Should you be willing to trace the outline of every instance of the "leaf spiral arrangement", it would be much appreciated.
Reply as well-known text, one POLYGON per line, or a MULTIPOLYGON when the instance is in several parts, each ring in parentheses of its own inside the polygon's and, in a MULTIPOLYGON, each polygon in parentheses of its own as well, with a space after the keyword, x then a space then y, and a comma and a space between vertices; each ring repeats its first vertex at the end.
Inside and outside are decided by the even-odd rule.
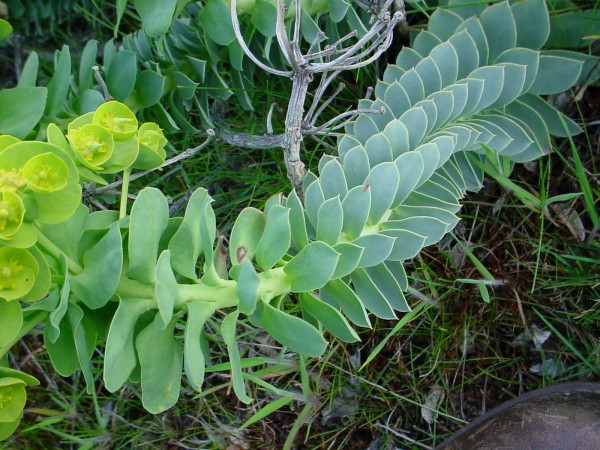
MULTIPOLYGON (((550 135, 569 136, 581 131, 575 123, 546 103, 539 95, 559 93, 590 76, 596 59, 572 52, 540 50, 549 34, 548 12, 544 0, 524 0, 516 3, 502 2, 487 8, 455 2, 458 8, 435 10, 427 28, 418 34, 411 49, 405 47, 377 85, 375 99, 360 102, 367 108, 382 108, 383 115, 359 115, 339 140, 337 156, 324 156, 319 163, 319 175, 308 174, 304 184, 304 203, 295 192, 270 198, 263 211, 247 207, 237 217, 226 246, 224 238, 218 235, 210 196, 202 187, 191 196, 184 217, 169 217, 168 201, 158 189, 142 189, 126 218, 113 211, 92 212, 80 203, 70 211, 68 220, 46 223, 31 251, 29 270, 34 271, 36 261, 44 261, 54 274, 49 296, 25 309, 24 322, 41 313, 45 320, 45 343, 56 371, 66 377, 81 368, 91 391, 94 381, 90 355, 97 344, 105 340, 104 383, 113 392, 129 381, 141 383, 143 405, 154 414, 172 406, 179 397, 183 372, 192 388, 200 391, 211 356, 211 341, 219 340, 227 349, 232 386, 240 401, 250 402, 238 344, 240 316, 245 315, 253 325, 264 329, 280 344, 302 354, 317 357, 327 349, 323 331, 347 343, 359 340, 351 324, 370 327, 369 313, 389 320, 410 309, 404 293, 409 286, 402 262, 416 256, 423 247, 435 243, 458 223, 459 202, 466 192, 481 189, 486 164, 509 173, 514 163, 532 160, 550 151, 550 135), (291 313, 300 307, 301 316, 291 313)), ((131 166, 137 160, 126 152, 116 153, 116 142, 133 137, 163 146, 159 137, 149 138, 144 132, 158 132, 152 126, 128 129, 127 122, 106 121, 101 109, 74 125, 67 139, 49 131, 49 140, 79 153, 58 152, 52 144, 5 143, 2 159, 17 146, 42 146, 53 163, 76 165, 81 179, 131 166), (98 123, 111 130, 113 143, 94 127, 98 123), (127 161, 113 159, 122 153, 127 161)), ((9 338, 0 334, 0 351, 24 328, 19 325, 9 338)), ((111 105, 119 119, 131 119, 118 103, 111 105)), ((3 309, 13 308, 9 298, 2 284, 3 309)), ((4 202, 16 201, 6 188, 4 202)), ((23 177, 39 172, 23 169, 23 177)))

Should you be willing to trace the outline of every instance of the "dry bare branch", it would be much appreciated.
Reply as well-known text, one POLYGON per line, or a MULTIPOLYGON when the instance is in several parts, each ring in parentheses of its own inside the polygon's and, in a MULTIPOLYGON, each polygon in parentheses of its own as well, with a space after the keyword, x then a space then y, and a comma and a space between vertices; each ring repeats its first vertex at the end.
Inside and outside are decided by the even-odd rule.
POLYGON ((300 46, 301 34, 300 30, 302 13, 300 0, 294 0, 295 12, 292 28, 292 38, 290 42, 284 21, 285 7, 282 0, 277 1, 276 37, 281 51, 292 70, 286 71, 273 68, 263 63, 250 51, 242 36, 236 10, 236 0, 231 0, 230 10, 235 35, 245 54, 262 69, 272 74, 288 77, 292 79, 292 89, 285 120, 285 133, 273 136, 271 123, 272 107, 267 118, 268 135, 254 136, 243 133, 236 133, 222 128, 218 131, 224 140, 235 145, 256 148, 283 147, 287 173, 293 187, 301 197, 302 183, 305 173, 305 169, 300 157, 302 140, 305 135, 325 134, 341 127, 361 113, 384 113, 379 109, 359 109, 343 113, 317 127, 314 123, 343 88, 343 84, 338 87, 328 99, 321 103, 322 98, 330 85, 342 71, 366 66, 375 60, 391 45, 394 27, 405 18, 402 0, 397 1, 402 5, 401 10, 391 14, 388 9, 394 4, 394 0, 389 0, 373 9, 369 6, 373 24, 367 32, 352 44, 342 47, 346 43, 358 35, 355 31, 344 36, 322 50, 316 50, 325 35, 322 31, 317 34, 306 54, 302 54, 300 46), (304 106, 309 86, 313 79, 314 74, 322 74, 320 82, 306 116, 304 106))

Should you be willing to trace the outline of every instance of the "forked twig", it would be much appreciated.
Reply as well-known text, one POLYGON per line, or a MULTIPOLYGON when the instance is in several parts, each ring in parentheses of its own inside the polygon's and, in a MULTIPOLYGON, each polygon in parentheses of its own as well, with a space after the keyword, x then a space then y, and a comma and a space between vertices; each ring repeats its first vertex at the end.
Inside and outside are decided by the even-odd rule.
POLYGON ((273 136, 270 124, 272 108, 269 113, 268 134, 263 136, 253 136, 220 128, 219 135, 229 143, 255 148, 267 148, 277 145, 283 147, 287 174, 295 190, 302 198, 302 184, 305 174, 305 169, 300 157, 301 143, 305 135, 325 134, 329 131, 341 128, 360 113, 383 113, 382 109, 358 109, 340 114, 317 128, 315 122, 324 110, 343 88, 343 84, 334 91, 333 95, 319 107, 318 105, 326 90, 341 71, 359 68, 368 65, 380 56, 391 44, 393 31, 397 24, 405 18, 402 1, 400 10, 391 15, 389 11, 395 0, 388 0, 377 10, 370 9, 372 27, 354 43, 341 47, 358 34, 353 31, 322 50, 318 50, 318 45, 326 35, 322 31, 318 32, 307 53, 303 54, 300 47, 302 7, 300 0, 295 0, 295 12, 292 28, 292 40, 289 39, 284 21, 285 7, 282 0, 277 1, 276 39, 286 61, 293 70, 280 70, 269 66, 261 61, 251 52, 242 35, 237 14, 237 0, 231 0, 230 7, 233 28, 237 40, 246 55, 256 64, 268 73, 292 78, 292 89, 285 121, 285 133, 273 136), (307 115, 304 114, 304 106, 309 86, 315 74, 323 74, 307 115))

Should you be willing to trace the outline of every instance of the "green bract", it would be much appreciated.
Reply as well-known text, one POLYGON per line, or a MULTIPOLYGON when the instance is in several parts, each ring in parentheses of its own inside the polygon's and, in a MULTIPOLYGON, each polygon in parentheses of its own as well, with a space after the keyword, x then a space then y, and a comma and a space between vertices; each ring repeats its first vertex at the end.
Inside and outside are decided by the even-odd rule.
POLYGON ((8 170, 0 169, 0 192, 14 192, 25 185, 26 181, 21 172, 21 170, 14 170, 16 169, 8 170))
POLYGON ((8 301, 0 299, 0 348, 10 346, 18 336, 23 324, 23 314, 21 304, 17 301, 8 301))
POLYGON ((10 23, 3 19, 0 19, 0 41, 4 40, 7 37, 12 33, 12 27, 10 23))
POLYGON ((78 160, 85 166, 93 170, 102 170, 103 166, 111 157, 115 147, 113 135, 105 127, 95 124, 89 123, 77 128, 70 129, 67 137, 71 145, 71 147, 78 160))
POLYGON ((8 437, 15 431, 19 424, 21 419, 21 417, 18 418, 18 419, 12 422, 0 422, 0 442, 8 437))
POLYGON ((13 192, 9 191, 1 192, 0 209, 0 239, 11 239, 19 230, 22 224, 25 213, 25 207, 21 198, 13 192))
POLYGON ((29 251, 21 249, 9 247, 0 247, 0 297, 8 301, 19 299, 27 295, 32 289, 35 283, 36 276, 39 271, 39 266, 37 260, 29 251))
POLYGON ((0 423, 14 422, 20 418, 26 401, 25 382, 21 379, 9 377, 0 378, 0 423))
POLYGON ((10 135, 0 135, 0 152, 10 145, 11 145, 20 141, 19 139, 10 135))
POLYGON ((111 101, 101 105, 93 114, 92 123, 102 126, 112 133, 116 141, 125 141, 130 139, 135 136, 138 128, 138 122, 133 112, 126 106, 122 103, 115 101, 111 101))
POLYGON ((31 376, 19 371, 0 366, 0 442, 8 437, 16 428, 20 422, 22 416, 26 398, 26 386, 33 386, 39 384, 38 380, 31 376))
POLYGON ((25 382, 17 378, 6 377, 0 379, 0 441, 12 434, 20 422, 23 413, 23 409, 26 401, 25 382))
MULTIPOLYGON (((41 223, 57 223, 65 221, 70 217, 81 202, 81 187, 79 183, 79 175, 73 161, 66 152, 54 145, 42 142, 23 141, 9 146, 1 153, 0 162, 0 190, 16 192, 21 198, 25 207, 24 225, 35 221, 41 223)), ((31 246, 33 242, 28 245, 23 244, 18 246, 31 246)))
POLYGON ((46 153, 36 156, 30 159, 23 168, 22 173, 28 187, 34 191, 42 193, 47 193, 59 191, 66 187, 68 180, 69 171, 65 161, 52 153, 46 153))
POLYGON ((139 144, 139 153, 133 167, 139 169, 146 170, 158 167, 163 163, 166 157, 166 153, 164 149, 168 142, 163 133, 161 128, 157 124, 148 122, 141 125, 138 131, 137 136, 139 144))

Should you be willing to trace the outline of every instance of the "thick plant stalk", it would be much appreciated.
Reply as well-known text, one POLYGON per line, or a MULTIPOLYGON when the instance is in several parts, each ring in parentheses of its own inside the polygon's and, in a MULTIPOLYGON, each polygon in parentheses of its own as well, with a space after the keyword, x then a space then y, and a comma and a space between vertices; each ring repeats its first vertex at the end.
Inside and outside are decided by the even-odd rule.
POLYGON ((302 183, 306 172, 304 164, 301 160, 300 154, 301 150, 301 143, 303 139, 302 127, 304 112, 304 104, 309 84, 312 80, 312 75, 308 73, 301 73, 294 74, 293 80, 293 86, 285 123, 286 128, 283 141, 284 157, 288 178, 290 179, 292 186, 298 193, 302 192, 302 183))

